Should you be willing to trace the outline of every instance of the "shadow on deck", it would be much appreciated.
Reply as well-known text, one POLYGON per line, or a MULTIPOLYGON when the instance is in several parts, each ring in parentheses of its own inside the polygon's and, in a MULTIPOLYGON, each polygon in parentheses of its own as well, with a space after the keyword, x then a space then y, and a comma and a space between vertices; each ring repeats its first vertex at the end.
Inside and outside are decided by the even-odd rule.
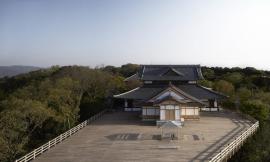
POLYGON ((229 119, 236 125, 236 127, 226 134, 218 139, 217 142, 214 143, 201 152, 190 160, 190 162, 197 161, 208 161, 216 154, 221 150, 221 148, 227 144, 228 144, 244 131, 248 128, 245 126, 249 125, 249 127, 252 123, 240 117, 233 113, 229 112, 204 112, 200 114, 206 117, 228 117, 228 115, 229 115, 234 118, 229 119))

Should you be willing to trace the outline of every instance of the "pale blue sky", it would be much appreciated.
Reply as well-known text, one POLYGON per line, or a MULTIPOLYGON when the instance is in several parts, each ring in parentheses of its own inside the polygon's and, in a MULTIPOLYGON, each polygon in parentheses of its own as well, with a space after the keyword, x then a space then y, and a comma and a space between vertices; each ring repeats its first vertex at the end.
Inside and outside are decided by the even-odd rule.
POLYGON ((264 0, 158 0, 42 0, 0 0, 0 65, 31 65, 40 66, 63 65, 87 65, 94 66, 103 64, 116 66, 130 62, 141 64, 198 64, 212 66, 238 66, 242 67, 251 66, 262 69, 270 69, 270 0, 264 0))

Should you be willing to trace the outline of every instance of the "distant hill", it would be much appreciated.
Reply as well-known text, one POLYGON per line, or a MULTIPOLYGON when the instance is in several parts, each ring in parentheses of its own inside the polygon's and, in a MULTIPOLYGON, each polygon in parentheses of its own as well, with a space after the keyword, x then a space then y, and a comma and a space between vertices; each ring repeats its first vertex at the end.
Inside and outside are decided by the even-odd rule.
POLYGON ((40 67, 28 66, 20 66, 14 65, 16 66, 0 66, 0 78, 7 76, 9 77, 14 76, 19 74, 28 73, 28 72, 37 70, 41 69, 40 67))

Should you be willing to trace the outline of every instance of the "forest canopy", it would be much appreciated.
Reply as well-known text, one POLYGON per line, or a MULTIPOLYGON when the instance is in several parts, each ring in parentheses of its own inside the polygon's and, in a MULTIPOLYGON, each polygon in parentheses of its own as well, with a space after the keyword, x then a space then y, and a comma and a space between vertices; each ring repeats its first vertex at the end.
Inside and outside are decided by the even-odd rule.
MULTIPOLYGON (((44 69, 9 78, 1 78, 0 83, 0 161, 12 161, 22 155, 30 151, 34 148, 53 138, 94 114, 111 105, 111 95, 125 91, 134 87, 124 84, 124 77, 136 71, 137 65, 127 64, 120 68, 111 68, 105 67, 92 69, 88 67, 76 66, 59 67, 55 66, 48 69, 44 69)), ((137 86, 135 83, 133 86, 137 86)))
MULTIPOLYGON (((140 85, 140 82, 136 81, 126 84, 124 79, 137 72, 139 65, 133 64, 127 64, 120 67, 106 66, 92 68, 81 66, 67 66, 63 67, 55 66, 47 69, 43 69, 9 78, 8 77, 0 79, 0 161, 8 162, 12 161, 65 131, 93 115, 106 108, 111 108, 113 95, 132 89, 140 85)), ((256 135, 249 139, 242 149, 230 160, 233 161, 270 161, 270 124, 269 119, 270 91, 270 72, 255 69, 250 67, 244 68, 201 67, 205 79, 198 83, 204 86, 219 91, 229 96, 229 99, 223 103, 223 107, 250 115, 260 121, 260 128, 256 135)))
POLYGON ((225 94, 229 96, 228 100, 223 103, 223 107, 228 109, 250 115, 256 119, 260 122, 260 126, 259 131, 255 135, 248 139, 248 142, 229 160, 233 162, 238 161, 245 162, 270 161, 270 94, 270 72, 268 71, 257 70, 257 69, 251 67, 243 68, 237 68, 203 67, 202 70, 205 80, 200 81, 201 85, 212 88, 225 94))

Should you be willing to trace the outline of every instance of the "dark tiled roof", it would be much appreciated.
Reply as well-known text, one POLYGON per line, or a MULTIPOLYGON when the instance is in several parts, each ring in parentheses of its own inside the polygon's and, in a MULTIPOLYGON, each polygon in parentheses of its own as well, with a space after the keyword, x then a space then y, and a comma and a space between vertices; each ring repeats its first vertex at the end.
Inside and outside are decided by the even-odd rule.
POLYGON ((222 99, 226 98, 226 96, 220 93, 206 88, 195 84, 185 84, 181 85, 178 85, 177 87, 187 93, 201 100, 206 99, 222 99))
POLYGON ((202 72, 201 74, 201 69, 200 65, 141 65, 138 75, 141 80, 171 80, 187 81, 191 81, 203 79, 202 72))
POLYGON ((148 86, 142 86, 144 87, 139 87, 130 91, 128 91, 128 92, 113 96, 116 98, 128 99, 145 100, 149 99, 153 97, 159 93, 164 90, 164 87, 148 86))
POLYGON ((125 79, 124 81, 128 81, 137 80, 139 79, 138 74, 137 72, 136 74, 134 74, 131 76, 125 79))
MULTIPOLYGON (((128 92, 113 96, 116 98, 129 99, 144 100, 148 100, 161 92, 167 88, 168 88, 168 85, 164 86, 165 85, 145 85, 141 87, 139 87, 128 92)), ((223 99, 227 97, 217 92, 213 91, 195 84, 185 84, 183 85, 177 85, 175 86, 184 92, 200 100, 209 99, 223 99)))

